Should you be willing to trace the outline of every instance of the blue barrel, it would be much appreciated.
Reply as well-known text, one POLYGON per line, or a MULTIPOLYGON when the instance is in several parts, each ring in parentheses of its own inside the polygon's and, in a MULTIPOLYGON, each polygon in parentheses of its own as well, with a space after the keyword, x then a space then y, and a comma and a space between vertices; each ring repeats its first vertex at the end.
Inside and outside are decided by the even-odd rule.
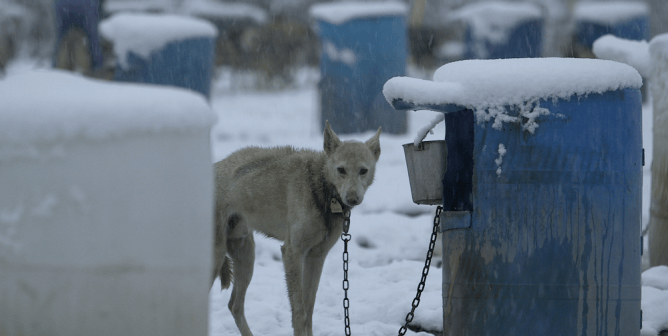
MULTIPOLYGON (((641 200, 643 155, 642 144, 640 77, 636 72, 633 88, 614 86, 600 93, 576 94, 569 98, 542 98, 533 102, 550 113, 540 117, 540 127, 530 132, 519 122, 507 122, 492 126, 472 110, 453 103, 437 105, 432 101, 408 102, 395 95, 390 99, 397 108, 426 108, 446 112, 447 169, 443 179, 443 211, 440 228, 443 245, 443 311, 444 335, 578 335, 598 336, 603 335, 638 336, 641 328, 641 200)), ((437 83, 446 90, 456 90, 463 86, 437 83)), ((532 64, 534 69, 552 66, 547 58, 543 64, 532 64)), ((429 86, 410 84, 415 87, 429 93, 429 86)), ((452 95, 454 101, 467 93, 452 95)), ((508 66, 503 60, 497 66, 508 66)), ((574 60, 581 61, 605 62, 598 60, 574 60)))
POLYGON ((472 110, 446 114, 446 141, 448 145, 448 171, 444 178, 444 210, 471 212, 470 228, 449 227, 447 219, 442 227, 443 253, 444 335, 640 335, 641 187, 642 183, 641 98, 638 89, 628 89, 600 94, 592 94, 583 99, 544 101, 540 105, 561 116, 542 121, 540 132, 527 137, 515 123, 499 131, 491 131, 474 122, 472 110), (499 143, 508 149, 498 174, 499 143), (452 152, 450 144, 460 145, 452 152))
POLYGON ((611 34, 620 38, 632 40, 650 40, 649 13, 647 5, 643 3, 635 2, 621 2, 607 3, 603 2, 601 3, 583 3, 579 4, 575 11, 577 24, 576 31, 576 42, 585 47, 591 49, 595 40, 607 34, 611 34))
POLYGON ((208 98, 210 96, 211 82, 213 74, 213 61, 215 50, 215 42, 213 38, 205 37, 201 38, 194 38, 169 43, 160 50, 151 54, 148 60, 130 51, 126 57, 127 67, 117 64, 115 74, 115 80, 122 81, 176 86, 190 89, 201 93, 208 98))
POLYGON ((393 112, 381 93, 384 83, 392 77, 405 75, 408 49, 407 45, 406 6, 398 3, 348 3, 319 4, 312 7, 311 14, 317 21, 317 30, 321 43, 321 56, 320 65, 321 79, 319 86, 322 130, 327 119, 333 128, 339 133, 354 133, 374 130, 381 126, 384 132, 399 134, 407 132, 406 114, 393 112), (341 11, 348 12, 348 16, 336 15, 341 11))
POLYGON ((92 59, 92 68, 97 69, 101 68, 103 64, 103 57, 98 30, 98 25, 101 18, 101 4, 99 0, 56 0, 55 3, 57 34, 57 43, 59 46, 65 35, 70 29, 75 28, 81 29, 86 35, 88 39, 88 45, 92 59))
POLYGON ((465 59, 493 59, 539 57, 542 53, 542 38, 544 20, 540 9, 533 3, 482 2, 466 6, 454 13, 453 17, 464 21, 466 25, 464 38, 465 46, 465 59))
POLYGON ((105 38, 112 42, 117 60, 114 78, 119 81, 176 86, 194 90, 209 98, 214 64, 216 29, 214 25, 204 20, 192 17, 178 15, 162 14, 118 13, 100 23, 100 29, 105 38))

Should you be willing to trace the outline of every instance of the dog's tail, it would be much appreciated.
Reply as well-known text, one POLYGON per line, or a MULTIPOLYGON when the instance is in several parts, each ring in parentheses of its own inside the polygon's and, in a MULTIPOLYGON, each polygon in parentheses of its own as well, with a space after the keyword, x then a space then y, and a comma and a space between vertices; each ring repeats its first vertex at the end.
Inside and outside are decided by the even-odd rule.
POLYGON ((232 262, 230 258, 226 256, 222 265, 220 269, 219 276, 221 284, 221 290, 225 290, 225 289, 229 288, 230 284, 231 284, 233 275, 231 265, 232 262))

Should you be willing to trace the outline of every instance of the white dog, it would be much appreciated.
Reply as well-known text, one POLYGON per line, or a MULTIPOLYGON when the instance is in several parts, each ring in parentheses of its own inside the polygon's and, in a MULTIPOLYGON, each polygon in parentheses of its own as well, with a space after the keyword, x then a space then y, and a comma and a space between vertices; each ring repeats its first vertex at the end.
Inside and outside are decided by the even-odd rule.
POLYGON ((373 137, 364 143, 353 141, 340 141, 327 122, 324 134, 324 152, 308 150, 298 150, 291 147, 262 148, 250 147, 237 151, 215 165, 216 182, 214 278, 220 276, 222 288, 226 289, 234 278, 233 292, 228 306, 242 335, 252 335, 244 315, 244 303, 246 291, 252 276, 254 263, 254 247, 253 230, 284 242, 281 248, 291 309, 294 335, 312 335, 312 317, 317 289, 326 255, 342 233, 343 214, 362 202, 366 190, 373 182, 376 163, 380 155, 380 127, 373 137))

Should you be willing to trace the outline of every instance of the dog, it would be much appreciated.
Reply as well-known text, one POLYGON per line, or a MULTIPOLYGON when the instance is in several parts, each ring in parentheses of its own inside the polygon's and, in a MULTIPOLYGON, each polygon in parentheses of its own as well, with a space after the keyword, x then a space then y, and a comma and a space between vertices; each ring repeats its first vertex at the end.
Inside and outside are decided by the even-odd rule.
POLYGON ((341 141, 326 121, 324 136, 324 152, 288 147, 271 148, 249 147, 235 152, 223 160, 215 163, 215 227, 214 270, 212 284, 216 276, 220 277, 222 289, 228 288, 233 279, 234 284, 228 306, 242 335, 247 336, 252 335, 244 315, 245 294, 252 277, 255 257, 253 232, 256 231, 283 242, 281 249, 292 316, 292 325, 296 336, 306 335, 312 336, 312 317, 316 294, 325 258, 341 234, 345 214, 362 202, 366 191, 374 180, 375 166, 381 152, 379 139, 381 128, 366 142, 350 141, 341 141))

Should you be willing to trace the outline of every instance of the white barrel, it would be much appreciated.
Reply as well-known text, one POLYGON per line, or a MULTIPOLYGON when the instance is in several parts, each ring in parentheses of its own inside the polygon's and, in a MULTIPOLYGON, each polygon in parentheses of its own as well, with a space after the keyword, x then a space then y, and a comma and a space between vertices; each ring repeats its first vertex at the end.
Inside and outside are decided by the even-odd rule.
POLYGON ((215 119, 202 96, 180 89, 98 82, 59 72, 37 72, 9 77, 0 81, 0 100, 4 104, 0 116, 0 284, 0 335, 207 335, 212 245, 212 219, 213 191, 209 131, 215 119))

